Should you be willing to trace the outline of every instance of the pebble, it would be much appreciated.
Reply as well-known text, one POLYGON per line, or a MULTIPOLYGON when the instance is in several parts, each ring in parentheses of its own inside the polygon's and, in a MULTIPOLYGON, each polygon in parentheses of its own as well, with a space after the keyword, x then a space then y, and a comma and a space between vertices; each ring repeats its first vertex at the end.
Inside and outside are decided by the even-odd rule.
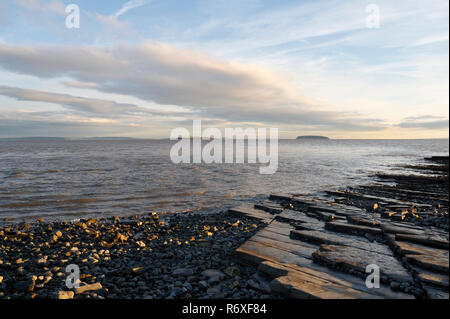
POLYGON ((200 287, 203 288, 207 288, 208 287, 208 283, 205 281, 200 281, 199 284, 200 287))
POLYGON ((137 240, 136 245, 141 248, 145 248, 146 246, 146 244, 142 241, 138 241, 137 240))
POLYGON ((390 287, 394 290, 399 290, 401 285, 400 284, 399 282, 393 281, 390 283, 390 287))
POLYGON ((225 274, 226 274, 231 277, 239 276, 240 272, 239 268, 234 266, 235 267, 229 267, 225 270, 225 274))
POLYGON ((224 294, 222 292, 219 287, 212 287, 207 290, 207 294, 211 296, 212 298, 216 299, 220 299, 224 298, 224 294))
POLYGON ((35 286, 35 279, 33 278, 31 278, 25 281, 18 281, 14 284, 14 288, 19 291, 27 292, 31 292, 34 290, 35 286))
POLYGON ((222 272, 214 269, 208 269, 202 272, 202 276, 207 277, 211 279, 212 278, 216 278, 223 279, 225 276, 222 272))
POLYGON ((58 293, 58 297, 56 298, 61 299, 73 299, 74 295, 74 292, 72 291, 59 291, 58 293))
POLYGON ((103 288, 101 284, 99 283, 93 283, 95 284, 90 284, 79 287, 75 289, 75 293, 78 294, 84 293, 84 292, 100 290, 103 288))
POLYGON ((192 269, 182 268, 181 268, 174 270, 172 273, 173 276, 186 276, 184 277, 192 276, 194 273, 192 269))
POLYGON ((247 285, 252 288, 258 290, 260 289, 260 285, 253 280, 251 279, 247 281, 247 285))

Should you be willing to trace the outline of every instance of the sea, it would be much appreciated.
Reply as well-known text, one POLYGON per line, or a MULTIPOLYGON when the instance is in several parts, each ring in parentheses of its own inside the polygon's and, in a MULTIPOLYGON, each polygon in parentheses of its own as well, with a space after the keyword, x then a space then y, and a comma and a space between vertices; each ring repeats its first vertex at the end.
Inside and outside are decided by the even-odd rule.
POLYGON ((152 213, 218 212, 242 203, 263 200, 271 193, 319 194, 326 190, 362 185, 376 182, 375 174, 380 172, 389 173, 406 173, 405 165, 424 163, 423 157, 449 155, 449 139, 408 140, 278 140, 278 170, 272 175, 259 174, 260 163, 215 163, 211 164, 173 163, 170 157, 170 151, 175 142, 167 140, 6 140, 0 141, 0 219, 17 221, 41 218, 48 220, 69 220, 91 217, 126 216, 152 213))

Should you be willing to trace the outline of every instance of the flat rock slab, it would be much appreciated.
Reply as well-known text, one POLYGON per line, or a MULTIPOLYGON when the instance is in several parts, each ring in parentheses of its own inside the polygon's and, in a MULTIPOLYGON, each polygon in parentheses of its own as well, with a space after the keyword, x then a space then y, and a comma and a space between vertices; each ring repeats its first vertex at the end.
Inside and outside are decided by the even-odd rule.
POLYGON ((285 210, 281 213, 275 216, 275 220, 281 222, 294 224, 299 226, 303 229, 319 230, 324 228, 325 223, 315 218, 309 216, 304 213, 298 211, 290 210, 285 210))
POLYGON ((255 209, 252 205, 247 204, 243 204, 243 205, 234 208, 230 208, 227 212, 236 216, 241 216, 252 217, 262 221, 266 223, 270 223, 273 219, 274 215, 271 214, 262 210, 255 209))
POLYGON ((394 244, 397 251, 400 255, 427 255, 431 257, 438 258, 442 258, 448 262, 449 258, 449 251, 444 249, 431 248, 431 247, 413 243, 400 241, 395 241, 394 244))
POLYGON ((405 226, 397 226, 396 224, 392 223, 381 223, 380 228, 385 232, 391 234, 396 234, 417 235, 422 235, 426 233, 422 230, 413 228, 405 226))
POLYGON ((332 271, 319 265, 314 265, 314 267, 300 267, 296 265, 284 264, 280 264, 266 261, 260 264, 258 268, 259 271, 271 277, 275 278, 270 287, 275 291, 287 297, 296 298, 346 299, 377 299, 382 298, 409 299, 414 298, 410 295, 394 291, 382 285, 377 289, 371 289, 367 288, 363 279, 345 274, 332 271))
POLYGON ((295 273, 291 273, 287 276, 278 277, 271 282, 270 287, 272 291, 291 298, 312 299, 380 299, 380 297, 350 288, 345 286, 337 285, 325 280, 318 278, 309 276, 308 274, 299 272, 295 273))
POLYGON ((345 218, 341 216, 337 216, 333 214, 328 212, 316 211, 315 210, 314 214, 319 220, 326 221, 332 221, 336 219, 343 219, 345 218))
POLYGON ((345 241, 342 237, 334 235, 330 235, 330 236, 319 231, 303 230, 292 230, 290 233, 291 238, 302 241, 307 242, 318 245, 327 244, 344 245, 345 241))
POLYGON ((379 254, 383 254, 388 256, 392 256, 392 253, 389 247, 386 246, 377 242, 371 242, 364 238, 359 237, 355 236, 345 235, 338 235, 331 232, 325 230, 321 231, 293 230, 291 233, 291 237, 294 239, 311 243, 319 246, 324 244, 327 245, 350 246, 358 248, 362 250, 366 250, 370 252, 375 252, 379 254))
POLYGON ((448 259, 445 260, 441 258, 434 258, 430 256, 426 255, 406 255, 407 261, 412 264, 431 271, 438 272, 445 274, 449 274, 449 268, 448 259))
POLYGON ((385 276, 392 281, 413 283, 413 277, 404 269, 402 265, 395 257, 360 249, 355 247, 330 245, 322 245, 320 249, 313 254, 314 261, 325 264, 331 267, 337 267, 345 271, 353 271, 365 278, 367 276, 366 271, 366 267, 371 264, 379 266, 382 277, 385 276))
POLYGON ((414 269, 417 273, 417 278, 421 281, 423 285, 429 285, 446 290, 447 291, 448 291, 449 285, 449 278, 447 274, 442 274, 431 272, 415 267, 414 269))
POLYGON ((268 231, 285 236, 290 236, 290 232, 295 228, 289 224, 279 222, 275 220, 276 221, 273 221, 262 230, 264 230, 268 231))
POLYGON ((371 220, 367 218, 356 217, 352 216, 347 216, 347 222, 351 224, 364 226, 369 227, 373 227, 378 228, 380 227, 380 223, 376 221, 371 220))
MULTIPOLYGON (((269 200, 252 205, 244 205, 230 210, 230 213, 257 218, 268 224, 236 250, 236 262, 258 266, 260 274, 274 279, 270 285, 270 290, 291 298, 350 298, 414 298, 414 296, 390 288, 392 282, 407 283, 414 286, 417 280, 429 288, 427 292, 429 296, 445 296, 445 290, 448 291, 448 258, 448 238, 442 230, 429 227, 421 227, 400 218, 389 221, 381 219, 379 213, 368 214, 364 208, 359 208, 308 196, 298 195, 272 194, 269 200), (380 267, 382 286, 378 289, 370 289, 365 285, 366 267, 373 264, 380 267), (411 274, 402 264, 413 270, 411 274), (384 240, 375 241, 381 238, 388 241, 389 247, 384 240)), ((364 196, 364 199, 398 211, 414 207, 414 203, 393 200, 383 201, 378 197, 364 196)), ((403 214, 397 212, 394 216, 403 214)))
POLYGON ((449 300, 449 295, 448 291, 445 291, 441 289, 437 288, 433 286, 427 285, 423 285, 424 290, 427 292, 427 296, 432 299, 442 299, 449 300))
POLYGON ((410 209, 414 207, 414 205, 385 205, 384 207, 390 210, 397 211, 401 211, 410 209))
POLYGON ((235 253, 235 257, 237 262, 257 266, 264 261, 270 261, 278 263, 295 264, 307 266, 312 264, 311 258, 306 258, 287 250, 280 249, 280 247, 275 247, 260 242, 256 242, 249 240, 237 249, 235 253))
POLYGON ((414 235, 404 234, 396 234, 395 239, 398 241, 404 241, 421 244, 430 247, 449 249, 449 242, 440 237, 434 236, 433 237, 429 236, 414 235))
POLYGON ((263 201, 263 202, 255 204, 254 207, 257 209, 262 210, 268 212, 272 214, 278 214, 282 212, 284 208, 280 205, 279 204, 272 201, 263 201))
POLYGON ((339 222, 327 222, 325 225, 325 229, 331 230, 337 232, 338 232, 355 235, 363 235, 367 234, 374 235, 380 235, 380 237, 383 233, 381 229, 376 228, 350 224, 339 222))
POLYGON ((268 225, 264 228, 259 231, 255 236, 263 236, 282 241, 299 244, 296 240, 292 239, 290 236, 291 231, 295 229, 293 226, 283 223, 276 221, 274 221, 268 225))
POLYGON ((292 195, 288 194, 278 193, 273 193, 275 194, 270 194, 269 199, 272 200, 290 201, 292 199, 292 195))
MULTIPOLYGON (((306 243, 301 242, 292 240, 292 242, 288 242, 285 240, 275 240, 264 236, 268 233, 261 233, 263 234, 258 233, 258 234, 252 237, 248 242, 253 242, 261 244, 270 247, 276 248, 308 259, 312 259, 312 253, 318 249, 313 246, 306 243)), ((286 238, 289 239, 289 237, 286 238)))
POLYGON ((409 202, 395 199, 363 194, 353 192, 345 191, 327 191, 328 194, 334 196, 342 197, 353 198, 364 200, 374 203, 378 203, 382 202, 386 205, 398 205, 410 207, 417 205, 417 203, 409 202))

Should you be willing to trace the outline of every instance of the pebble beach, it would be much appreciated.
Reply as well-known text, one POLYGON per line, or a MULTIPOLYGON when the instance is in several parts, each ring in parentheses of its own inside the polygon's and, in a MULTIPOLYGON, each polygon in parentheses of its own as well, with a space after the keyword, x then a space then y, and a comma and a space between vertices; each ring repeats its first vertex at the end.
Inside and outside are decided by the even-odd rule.
POLYGON ((25 223, 0 226, 0 298, 35 298, 84 299, 123 298, 127 299, 180 298, 266 298, 272 297, 268 288, 260 285, 254 267, 246 267, 235 263, 232 257, 235 249, 255 233, 260 227, 262 223, 250 218, 237 218, 225 214, 209 215, 172 215, 161 218, 154 212, 144 216, 135 216, 127 218, 88 219, 70 222, 59 222, 47 223, 41 219, 33 223, 25 223), (70 273, 65 271, 68 265, 77 265, 80 270, 80 280, 77 288, 68 289, 66 280, 70 273))

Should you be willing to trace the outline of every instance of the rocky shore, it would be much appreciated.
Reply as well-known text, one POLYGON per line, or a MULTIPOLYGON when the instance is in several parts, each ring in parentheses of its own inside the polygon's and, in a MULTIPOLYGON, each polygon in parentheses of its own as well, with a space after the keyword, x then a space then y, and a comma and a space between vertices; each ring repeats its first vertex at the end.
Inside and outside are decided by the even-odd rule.
POLYGON ((424 159, 428 162, 414 167, 404 175, 377 174, 370 185, 337 190, 329 190, 314 196, 303 194, 272 194, 267 201, 252 205, 244 205, 229 210, 237 216, 251 216, 259 219, 267 225, 235 251, 240 261, 258 267, 258 272, 269 277, 268 283, 272 292, 289 298, 354 299, 382 298, 387 299, 449 299, 449 258, 448 169, 448 157, 424 159), (378 285, 367 281, 372 270, 378 272, 378 285), (434 165, 432 171, 440 174, 424 174, 422 165, 429 165, 431 161, 434 165))
POLYGON ((250 218, 237 218, 223 214, 202 216, 198 215, 173 215, 161 217, 154 213, 146 216, 138 216, 127 218, 92 219, 73 222, 61 222, 47 223, 42 220, 38 223, 7 225, 0 227, 0 298, 57 298, 61 299, 86 298, 273 298, 269 290, 259 286, 254 267, 235 264, 233 257, 235 249, 260 229, 262 223, 250 218), (66 287, 66 267, 73 264, 80 268, 80 287, 71 289, 66 287))
POLYGON ((117 217, 66 222, 5 223, 0 226, 0 298, 51 298, 68 299, 139 298, 153 299, 162 298, 279 298, 366 299, 370 298, 403 299, 448 299, 449 273, 448 157, 426 158, 424 163, 408 167, 408 175, 375 174, 373 184, 338 190, 327 190, 314 196, 303 194, 271 194, 263 202, 245 204, 217 214, 168 214, 159 216, 155 213, 124 218, 117 217), (68 268, 79 267, 80 274, 77 288, 66 284, 67 278, 73 278, 68 268), (379 285, 367 285, 367 268, 379 270, 379 285))

